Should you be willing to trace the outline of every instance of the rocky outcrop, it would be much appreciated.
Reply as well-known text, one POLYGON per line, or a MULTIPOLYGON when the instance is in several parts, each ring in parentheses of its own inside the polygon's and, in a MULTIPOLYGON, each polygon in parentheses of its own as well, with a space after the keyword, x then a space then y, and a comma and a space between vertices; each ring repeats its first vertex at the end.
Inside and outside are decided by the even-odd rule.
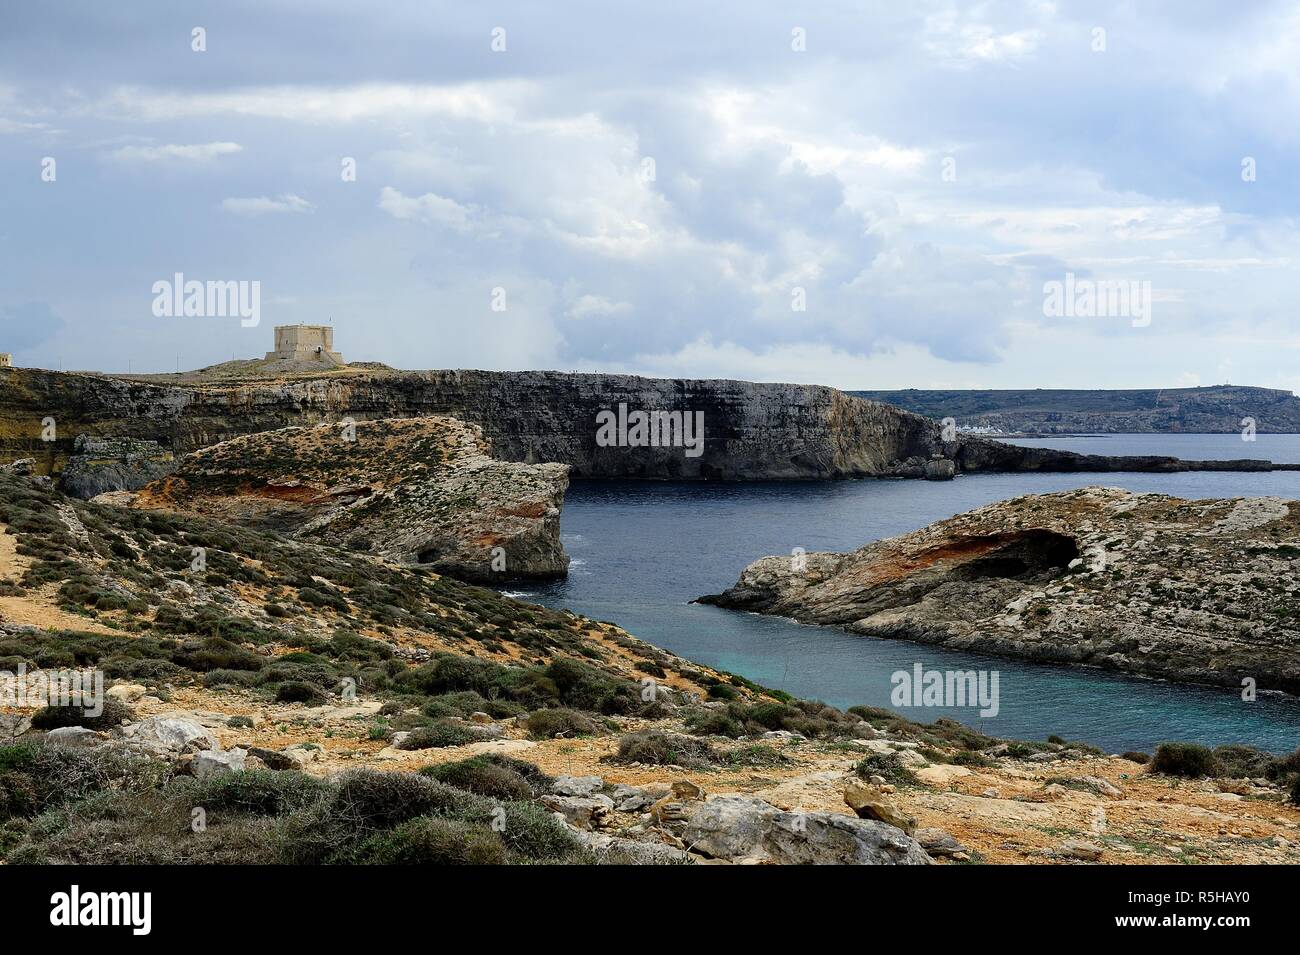
POLYGON ((1095 487, 996 503, 847 554, 828 553, 762 558, 745 569, 734 587, 703 602, 842 627, 858 633, 1051 662, 1082 664, 1177 680, 1239 686, 1248 677, 1260 688, 1300 692, 1300 626, 1294 613, 1300 593, 1294 568, 1300 556, 1300 504, 1275 498, 1192 500, 1095 487))
POLYGON ((564 576, 568 562, 559 539, 559 519, 567 478, 564 465, 511 463, 492 459, 480 429, 447 416, 284 429, 235 438, 184 456, 175 473, 117 502, 198 514, 299 539, 362 551, 393 561, 424 564, 442 572, 477 581, 564 576))
POLYGON ((875 820, 861 819, 824 811, 796 812, 781 810, 756 797, 723 795, 698 803, 688 819, 683 838, 697 854, 736 863, 883 865, 904 864, 929 864, 931 860, 917 842, 900 829, 875 820))
POLYGON ((60 485, 63 491, 71 496, 86 499, 111 491, 134 490, 171 473, 176 467, 172 453, 154 441, 129 438, 99 438, 82 434, 75 439, 74 452, 68 459, 60 475, 60 485))

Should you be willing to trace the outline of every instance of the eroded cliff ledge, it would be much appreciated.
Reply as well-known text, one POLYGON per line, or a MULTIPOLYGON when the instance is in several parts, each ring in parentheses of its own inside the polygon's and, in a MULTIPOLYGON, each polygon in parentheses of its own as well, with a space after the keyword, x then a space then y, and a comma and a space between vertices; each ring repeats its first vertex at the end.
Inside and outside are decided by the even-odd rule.
POLYGON ((100 495, 96 501, 200 515, 296 539, 350 549, 397 562, 426 564, 439 572, 476 581, 560 577, 567 572, 568 559, 559 538, 560 511, 568 479, 564 465, 505 462, 493 458, 479 428, 445 416, 282 429, 238 437, 184 456, 174 473, 137 491, 100 495))
POLYGON ((1300 586, 1295 573, 1300 554, 1300 503, 1269 498, 1188 501, 1168 496, 1095 487, 997 502, 902 536, 872 543, 855 552, 761 558, 745 569, 735 587, 701 602, 847 628, 854 632, 1050 662, 1081 664, 1176 680, 1234 686, 1251 677, 1259 688, 1300 692, 1300 586))

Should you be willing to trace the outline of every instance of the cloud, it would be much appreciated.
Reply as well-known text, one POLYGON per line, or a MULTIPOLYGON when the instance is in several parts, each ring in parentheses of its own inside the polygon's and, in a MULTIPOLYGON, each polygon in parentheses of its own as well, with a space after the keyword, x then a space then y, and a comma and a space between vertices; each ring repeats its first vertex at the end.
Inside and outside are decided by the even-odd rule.
MULTIPOLYGON (((778 5, 726 0, 691 11, 692 30, 682 31, 676 5, 513 11, 508 55, 493 54, 480 16, 450 7, 433 22, 400 3, 386 18, 363 17, 345 0, 319 0, 307 22, 251 0, 230 0, 205 25, 241 58, 213 73, 181 43, 167 54, 165 3, 141 3, 18 13, 0 36, 0 126, 22 134, 43 122, 77 130, 78 142, 60 144, 60 180, 0 225, 15 300, 46 300, 51 269, 63 276, 57 306, 79 333, 60 343, 70 364, 95 365, 105 348, 163 368, 203 350, 195 363, 264 352, 268 344, 217 329, 142 324, 140 287, 181 268, 261 278, 282 322, 334 316, 345 353, 409 366, 593 367, 871 383, 1052 384, 1048 380, 1147 385, 1164 373, 1215 380, 1218 362, 1197 341, 1229 341, 1235 376, 1291 381, 1295 338, 1289 305, 1300 293, 1300 183, 1286 173, 1300 163, 1298 13, 1270 0, 1231 10, 1198 0, 1179 5, 1034 1, 817 6, 800 13, 809 49, 789 50, 790 14, 778 5), (1123 323, 1051 323, 1042 316, 1042 284, 1065 275, 1152 282, 1156 308, 1142 336, 1123 323), (98 223, 123 223, 110 244, 48 199, 60 198, 98 223), (228 217, 279 214, 275 230, 236 230, 228 217), (81 160, 101 154, 121 160, 80 176, 81 160), (486 310, 496 287, 508 291, 509 313, 486 310), (358 181, 340 181, 340 158, 357 159, 358 181), (1258 159, 1258 181, 1240 179, 1242 156, 1258 159), (160 175, 208 161, 213 175, 160 175), (1106 26, 1107 51, 1094 52, 1094 26, 1106 26), (258 161, 227 163, 234 148, 258 161)), ((8 151, 0 168, 35 182, 29 158, 8 151)))
POLYGON ((276 197, 225 198, 220 205, 226 211, 237 216, 253 217, 278 213, 304 213, 313 211, 315 207, 312 203, 294 194, 283 194, 276 197))
POLYGON ((221 156, 236 154, 244 150, 241 145, 231 142, 211 142, 202 144, 131 145, 118 148, 110 153, 110 157, 116 160, 128 162, 153 162, 168 161, 207 162, 221 156))
POLYGON ((394 218, 404 220, 416 220, 427 224, 442 226, 462 233, 470 230, 474 215, 473 211, 450 199, 431 193, 409 198, 393 188, 386 186, 381 191, 378 206, 394 218))
POLYGON ((534 87, 529 82, 507 81, 437 84, 378 83, 337 86, 280 85, 212 92, 177 92, 137 87, 120 87, 81 109, 102 117, 149 122, 161 122, 218 115, 241 116, 326 124, 348 123, 381 117, 419 117, 440 116, 498 121, 511 118, 534 87))

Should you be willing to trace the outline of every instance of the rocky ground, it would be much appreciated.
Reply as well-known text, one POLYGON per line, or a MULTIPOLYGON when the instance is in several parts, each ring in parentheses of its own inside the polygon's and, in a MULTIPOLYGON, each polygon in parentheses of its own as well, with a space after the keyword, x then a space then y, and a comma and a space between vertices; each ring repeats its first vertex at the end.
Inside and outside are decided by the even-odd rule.
POLYGON ((945 720, 927 727, 874 708, 836 711, 682 660, 604 623, 533 607, 433 573, 194 517, 71 501, 37 478, 0 473, 0 694, 13 704, 0 709, 0 857, 9 862, 326 862, 943 863, 1300 862, 1300 808, 1288 801, 1300 761, 1228 746, 1192 762, 1105 755, 1079 742, 1002 742, 945 720), (78 669, 102 672, 109 686, 103 712, 17 697, 15 682, 78 669), (196 567, 190 554, 201 540, 207 563, 196 567))
POLYGON ((184 456, 172 474, 133 492, 106 495, 106 502, 204 515, 234 524, 368 553, 393 561, 420 564, 467 579, 484 581, 564 576, 569 562, 559 538, 560 511, 568 481, 564 464, 525 464, 495 460, 479 428, 443 415, 281 429, 230 439, 184 456))
POLYGON ((719 605, 843 627, 856 632, 1044 661, 1091 665, 1138 674, 1230 686, 1253 680, 1255 688, 1300 692, 1300 585, 1295 572, 1300 553, 1300 504, 1272 498, 1187 501, 1164 495, 1095 487, 997 502, 848 554, 807 554, 805 564, 787 557, 765 557, 748 566, 731 590, 703 599, 719 605))

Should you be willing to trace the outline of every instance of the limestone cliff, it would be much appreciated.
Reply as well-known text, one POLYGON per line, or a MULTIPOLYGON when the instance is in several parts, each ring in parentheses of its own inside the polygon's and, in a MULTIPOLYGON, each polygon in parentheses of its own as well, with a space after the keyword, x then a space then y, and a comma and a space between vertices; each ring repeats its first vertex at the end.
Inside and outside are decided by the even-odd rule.
POLYGON ((269 377, 237 374, 136 377, 60 373, 30 369, 0 369, 0 460, 34 457, 46 473, 63 468, 78 433, 152 440, 180 455, 242 434, 339 421, 450 415, 481 426, 497 457, 507 461, 565 463, 576 478, 752 480, 822 479, 878 476, 922 478, 935 455, 954 462, 956 472, 1042 470, 1070 471, 1222 469, 1253 470, 1273 468, 1269 462, 1185 462, 1165 457, 1121 458, 1022 448, 961 436, 945 443, 937 421, 820 386, 549 372, 428 371, 414 372, 351 366, 336 373, 269 377), (679 445, 639 446, 635 441, 598 443, 598 415, 623 407, 628 411, 699 416, 704 438, 698 456, 679 445), (57 426, 52 437, 43 423, 52 418, 57 426))
POLYGON ((497 457, 509 461, 567 463, 575 477, 742 480, 832 478, 895 473, 901 467, 919 476, 926 458, 937 448, 938 426, 919 416, 855 398, 827 387, 716 380, 680 380, 541 372, 431 371, 424 372, 350 371, 346 374, 183 384, 23 369, 9 371, 0 381, 0 449, 9 457, 36 456, 46 468, 58 468, 71 450, 70 437, 81 432, 159 440, 180 454, 242 434, 327 422, 449 414, 481 426, 497 457), (596 416, 622 404, 632 411, 702 414, 704 434, 702 453, 693 457, 681 446, 598 445, 596 416), (40 441, 41 420, 56 417, 60 436, 53 442, 40 441))
POLYGON ((1248 677, 1260 688, 1300 692, 1300 629, 1296 616, 1300 595, 1294 571, 1300 554, 1300 505, 1274 498, 1187 501, 1168 496, 1094 487, 995 503, 899 537, 873 543, 853 553, 761 558, 745 569, 736 585, 707 603, 844 627, 855 632, 1045 661, 1081 664, 1179 680, 1238 686, 1248 677))
POLYGON ((564 576, 568 562, 559 538, 559 514, 568 477, 564 465, 511 463, 492 459, 480 429, 443 415, 417 419, 378 420, 349 426, 321 425, 309 428, 289 428, 234 438, 184 456, 173 475, 148 485, 132 496, 112 495, 114 502, 197 514, 298 539, 354 549, 403 563, 419 563, 461 578, 483 581, 564 576))

